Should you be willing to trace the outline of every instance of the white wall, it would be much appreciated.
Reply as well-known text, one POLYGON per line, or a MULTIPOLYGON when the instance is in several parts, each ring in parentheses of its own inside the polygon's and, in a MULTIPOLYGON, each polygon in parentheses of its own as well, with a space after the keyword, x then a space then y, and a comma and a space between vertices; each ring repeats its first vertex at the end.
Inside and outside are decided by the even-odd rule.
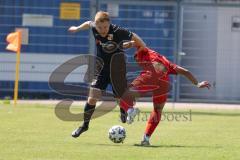
MULTIPOLYGON (((199 81, 206 80, 210 81, 211 83, 215 82, 216 78, 216 58, 217 34, 216 30, 217 26, 217 7, 208 7, 202 6, 204 7, 194 6, 183 6, 183 20, 182 47, 182 51, 186 53, 186 56, 183 56, 180 65, 190 70, 196 77, 199 81)), ((186 78, 181 76, 180 81, 180 88, 179 92, 180 98, 196 98, 213 99, 215 95, 215 90, 208 91, 204 89, 200 90, 192 85, 186 78)))
POLYGON ((188 85, 189 83, 181 77, 180 95, 186 95, 190 98, 203 98, 217 100, 231 100, 236 101, 240 100, 240 32, 232 31, 232 16, 240 16, 240 7, 224 7, 192 6, 185 6, 183 12, 183 37, 182 50, 186 52, 187 55, 183 57, 181 64, 194 73, 199 80, 208 80, 216 85, 211 90, 206 92, 200 91, 188 85))
MULTIPOLYGON (((50 76, 53 71, 59 66, 68 60, 74 57, 75 57, 79 55, 70 55, 48 54, 31 54, 21 53, 20 75, 19 80, 22 81, 44 82, 48 82, 50 76)), ((1 53, 0 56, 0 81, 14 81, 15 79, 15 70, 16 54, 14 53, 1 53)), ((83 82, 83 78, 87 68, 87 66, 86 65, 76 69, 66 78, 65 82, 83 82)))
POLYGON ((240 30, 239 32, 235 31, 232 31, 231 27, 232 21, 232 16, 239 16, 240 18, 240 8, 227 7, 223 8, 224 7, 219 7, 218 10, 218 20, 217 37, 218 35, 217 42, 217 64, 216 83, 216 88, 217 98, 220 99, 240 100, 240 30))

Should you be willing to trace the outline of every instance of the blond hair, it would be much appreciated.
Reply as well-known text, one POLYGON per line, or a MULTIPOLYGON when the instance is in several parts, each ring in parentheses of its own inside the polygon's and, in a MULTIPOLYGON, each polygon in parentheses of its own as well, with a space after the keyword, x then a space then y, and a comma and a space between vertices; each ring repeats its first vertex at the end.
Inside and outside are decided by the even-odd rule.
POLYGON ((101 22, 101 23, 107 21, 109 22, 110 20, 109 13, 107 12, 102 11, 98 11, 95 16, 95 19, 94 20, 96 23, 101 22))

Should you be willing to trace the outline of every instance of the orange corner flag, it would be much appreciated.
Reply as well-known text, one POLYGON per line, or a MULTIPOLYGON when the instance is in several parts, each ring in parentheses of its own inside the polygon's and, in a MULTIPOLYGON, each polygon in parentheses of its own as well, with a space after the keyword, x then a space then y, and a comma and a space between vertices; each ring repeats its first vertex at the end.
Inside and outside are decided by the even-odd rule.
POLYGON ((9 33, 7 36, 6 40, 9 44, 7 45, 6 49, 17 53, 16 56, 16 66, 15 77, 14 94, 14 103, 15 107, 17 105, 18 95, 18 90, 19 86, 18 88, 19 80, 19 73, 20 59, 21 43, 22 37, 20 36, 22 36, 20 31, 15 31, 17 32, 9 33))
POLYGON ((16 31, 16 32, 9 33, 7 36, 6 40, 9 44, 7 45, 6 49, 14 52, 20 53, 21 47, 21 33, 20 31, 16 31))

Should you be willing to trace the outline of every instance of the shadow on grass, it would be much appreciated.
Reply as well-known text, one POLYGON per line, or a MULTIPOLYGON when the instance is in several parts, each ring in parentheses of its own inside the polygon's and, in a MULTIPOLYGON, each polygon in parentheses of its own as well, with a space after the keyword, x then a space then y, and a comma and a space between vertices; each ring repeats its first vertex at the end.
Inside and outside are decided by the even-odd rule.
POLYGON ((118 144, 94 144, 97 145, 102 146, 107 147, 105 146, 117 147, 128 146, 139 147, 154 148, 212 148, 216 149, 218 148, 222 148, 222 146, 195 146, 179 145, 157 145, 143 146, 139 144, 128 144, 120 143, 118 144))
POLYGON ((154 145, 146 146, 142 146, 139 144, 134 144, 133 146, 139 147, 154 148, 223 148, 220 146, 194 146, 180 145, 154 145))
POLYGON ((113 144, 115 143, 111 144, 95 144, 99 146, 103 146, 106 147, 107 146, 112 147, 118 147, 129 146, 133 146, 129 144, 119 143, 113 144))

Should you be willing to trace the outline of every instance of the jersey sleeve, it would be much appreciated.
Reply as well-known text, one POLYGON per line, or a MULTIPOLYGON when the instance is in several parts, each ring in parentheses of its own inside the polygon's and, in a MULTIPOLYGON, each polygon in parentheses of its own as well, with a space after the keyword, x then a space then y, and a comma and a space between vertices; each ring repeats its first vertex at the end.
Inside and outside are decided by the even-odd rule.
POLYGON ((178 73, 177 74, 176 69, 178 65, 175 64, 171 62, 169 64, 169 74, 172 74, 177 75, 178 73))
POLYGON ((118 27, 116 31, 116 32, 120 39, 125 40, 131 40, 133 35, 133 33, 128 30, 124 28, 118 27))
POLYGON ((92 21, 91 20, 89 24, 91 29, 94 28, 95 28, 95 22, 92 21))

